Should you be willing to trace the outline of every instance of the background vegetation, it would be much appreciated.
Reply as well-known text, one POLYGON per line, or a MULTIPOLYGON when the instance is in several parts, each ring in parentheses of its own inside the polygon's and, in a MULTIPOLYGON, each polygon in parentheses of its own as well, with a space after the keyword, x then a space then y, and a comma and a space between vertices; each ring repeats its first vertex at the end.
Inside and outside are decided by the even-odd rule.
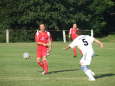
POLYGON ((43 23, 45 23, 46 24, 48 29, 51 30, 56 30, 69 29, 69 28, 73 23, 77 23, 78 24, 80 29, 94 29, 95 33, 99 36, 100 33, 104 33, 101 35, 106 35, 110 32, 111 32, 115 31, 115 23, 114 25, 115 19, 115 13, 114 15, 115 9, 115 5, 114 0, 113 1, 111 0, 0 0, 0 27, 1 31, 3 29, 34 29, 38 27, 38 24, 43 23))

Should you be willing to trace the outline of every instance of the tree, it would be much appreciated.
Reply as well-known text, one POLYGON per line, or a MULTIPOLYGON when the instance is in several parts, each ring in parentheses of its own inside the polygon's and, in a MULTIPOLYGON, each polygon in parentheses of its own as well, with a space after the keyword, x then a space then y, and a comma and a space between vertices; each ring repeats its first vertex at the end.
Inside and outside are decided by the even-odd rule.
POLYGON ((72 25, 70 24, 76 23, 79 25, 80 29, 95 29, 93 30, 97 33, 95 34, 101 33, 104 31, 106 32, 105 28, 107 25, 107 21, 105 14, 109 12, 111 10, 115 3, 109 0, 4 0, 0 2, 0 12, 1 10, 0 17, 1 21, 0 19, 1 24, 0 25, 0 29, 4 29, 8 28, 15 29, 30 29, 37 28, 38 26, 38 24, 43 23, 47 24, 47 28, 51 30, 51 29, 55 30, 70 29, 68 28, 72 25))

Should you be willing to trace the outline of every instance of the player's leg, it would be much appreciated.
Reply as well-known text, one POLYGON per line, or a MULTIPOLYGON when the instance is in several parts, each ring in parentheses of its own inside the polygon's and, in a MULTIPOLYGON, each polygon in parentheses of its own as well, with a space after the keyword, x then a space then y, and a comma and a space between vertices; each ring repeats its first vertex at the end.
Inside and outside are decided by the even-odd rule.
POLYGON ((42 61, 41 62, 42 55, 41 48, 39 47, 37 47, 37 56, 36 61, 39 66, 43 69, 44 69, 44 65, 42 61))
MULTIPOLYGON (((87 54, 86 60, 85 60, 87 65, 90 65, 91 64, 92 58, 94 53, 92 51, 89 53, 87 54), (92 52, 92 53, 91 52, 92 52)), ((90 68, 89 71, 92 73, 93 77, 95 74, 90 68)))
POLYGON ((91 70, 89 69, 87 65, 81 65, 81 70, 83 70, 83 71, 89 79, 91 81, 95 81, 95 79, 93 75, 91 70))
POLYGON ((81 55, 83 55, 82 51, 80 50, 79 50, 81 55))
POLYGON ((77 56, 77 52, 76 48, 73 48, 74 56, 75 58, 77 56))
POLYGON ((91 75, 95 76, 95 74, 90 68, 89 71, 93 74, 91 75))
POLYGON ((88 53, 85 53, 80 61, 81 69, 82 71, 83 69, 83 71, 89 79, 91 81, 95 81, 95 79, 93 75, 95 74, 90 70, 92 69, 89 69, 87 65, 90 65, 92 57, 91 56, 93 55, 89 54, 88 56, 88 53))
POLYGON ((46 58, 47 56, 47 48, 43 48, 42 51, 42 61, 44 66, 44 70, 43 74, 47 74, 48 72, 48 62, 46 58))
MULTIPOLYGON (((77 55, 77 49, 75 48, 73 48, 74 57, 78 56, 77 55)), ((76 37, 77 36, 72 36, 72 40, 74 40, 76 37)))
POLYGON ((37 57, 36 60, 37 63, 43 70, 44 68, 43 69, 44 65, 40 58, 37 57))
POLYGON ((44 75, 48 73, 48 62, 46 58, 47 57, 43 57, 42 59, 44 66, 44 72, 42 74, 44 75))

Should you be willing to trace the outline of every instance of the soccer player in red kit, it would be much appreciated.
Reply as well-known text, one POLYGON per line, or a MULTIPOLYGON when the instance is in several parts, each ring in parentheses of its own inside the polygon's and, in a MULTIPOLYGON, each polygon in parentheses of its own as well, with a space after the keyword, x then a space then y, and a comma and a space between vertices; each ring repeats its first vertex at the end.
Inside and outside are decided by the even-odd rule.
POLYGON ((39 27, 40 30, 36 32, 35 37, 35 41, 37 45, 37 51, 36 49, 37 53, 36 51, 37 55, 37 60, 36 58, 37 63, 44 71, 41 73, 44 75, 48 73, 48 62, 46 56, 47 58, 47 53, 48 47, 51 52, 51 39, 50 34, 47 30, 46 32, 46 28, 44 24, 40 24, 39 27))
MULTIPOLYGON (((74 27, 70 28, 69 33, 69 39, 70 37, 73 41, 76 37, 78 37, 77 31, 78 33, 79 31, 79 27, 78 29, 77 24, 73 24, 73 26, 74 27)), ((74 56, 75 58, 77 56, 77 52, 76 48, 73 48, 74 56)))

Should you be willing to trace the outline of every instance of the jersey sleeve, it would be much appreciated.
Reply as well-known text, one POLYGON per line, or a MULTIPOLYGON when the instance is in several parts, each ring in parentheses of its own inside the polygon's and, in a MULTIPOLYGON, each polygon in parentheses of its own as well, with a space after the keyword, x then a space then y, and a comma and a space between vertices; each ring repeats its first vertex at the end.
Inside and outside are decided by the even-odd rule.
POLYGON ((78 44, 77 39, 76 39, 74 40, 73 41, 73 42, 69 44, 70 49, 71 48, 75 48, 78 44))

